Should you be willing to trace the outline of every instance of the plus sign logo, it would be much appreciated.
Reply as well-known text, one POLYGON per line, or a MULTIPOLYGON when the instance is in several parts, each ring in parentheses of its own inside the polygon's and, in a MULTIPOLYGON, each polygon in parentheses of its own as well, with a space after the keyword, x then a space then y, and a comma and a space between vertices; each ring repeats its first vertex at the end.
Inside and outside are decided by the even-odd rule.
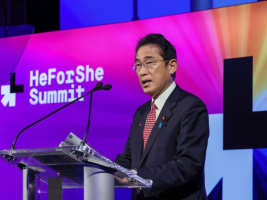
POLYGON ((253 57, 243 57, 241 58, 226 59, 224 62, 224 125, 223 129, 224 131, 224 143, 223 147, 225 150, 236 149, 244 149, 267 148, 266 138, 267 122, 266 124, 267 115, 267 111, 263 111, 253 112, 253 66, 253 57))
POLYGON ((7 104, 9 107, 14 107, 16 104, 16 93, 23 93, 24 91, 24 85, 16 85, 15 82, 15 73, 11 73, 10 85, 5 85, 1 86, 1 95, 3 95, 2 100, 1 98, 1 102, 6 108, 7 104))

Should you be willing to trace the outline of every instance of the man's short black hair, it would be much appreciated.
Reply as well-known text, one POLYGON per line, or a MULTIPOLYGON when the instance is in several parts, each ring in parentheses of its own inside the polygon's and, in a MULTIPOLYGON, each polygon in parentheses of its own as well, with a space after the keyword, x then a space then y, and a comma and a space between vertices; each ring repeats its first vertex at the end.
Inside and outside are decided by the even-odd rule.
MULTIPOLYGON (((177 56, 175 47, 161 34, 149 34, 139 40, 136 47, 136 54, 140 47, 141 47, 148 44, 153 44, 159 46, 162 51, 160 53, 164 60, 166 60, 165 63, 167 65, 170 59, 176 59, 177 61, 177 56)), ((173 80, 175 79, 175 72, 172 76, 173 80)))

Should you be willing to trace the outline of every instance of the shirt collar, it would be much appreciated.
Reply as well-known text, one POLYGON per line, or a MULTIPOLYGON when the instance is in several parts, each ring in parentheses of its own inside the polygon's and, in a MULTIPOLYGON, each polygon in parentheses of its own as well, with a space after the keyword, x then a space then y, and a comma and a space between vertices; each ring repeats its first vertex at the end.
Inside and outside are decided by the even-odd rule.
POLYGON ((159 110, 160 112, 163 107, 166 101, 172 92, 175 88, 176 87, 176 83, 173 81, 171 85, 155 100, 152 98, 152 102, 154 102, 158 110, 159 110))

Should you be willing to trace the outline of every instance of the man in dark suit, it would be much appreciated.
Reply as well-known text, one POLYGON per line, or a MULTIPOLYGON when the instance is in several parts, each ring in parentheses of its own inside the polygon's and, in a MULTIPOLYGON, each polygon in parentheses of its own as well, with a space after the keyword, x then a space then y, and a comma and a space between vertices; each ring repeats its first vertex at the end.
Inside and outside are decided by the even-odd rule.
POLYGON ((205 188, 204 175, 204 166, 209 132, 208 113, 205 104, 197 97, 183 90, 174 82, 175 74, 177 67, 177 60, 176 51, 173 45, 161 34, 149 34, 140 40, 137 45, 135 63, 134 68, 138 76, 140 84, 144 92, 152 97, 152 100, 144 104, 138 108, 134 116, 129 136, 122 154, 117 155, 115 162, 127 168, 136 170, 138 175, 143 178, 152 180, 153 184, 151 189, 133 189, 132 199, 141 199, 152 200, 156 199, 169 200, 207 200, 205 188))

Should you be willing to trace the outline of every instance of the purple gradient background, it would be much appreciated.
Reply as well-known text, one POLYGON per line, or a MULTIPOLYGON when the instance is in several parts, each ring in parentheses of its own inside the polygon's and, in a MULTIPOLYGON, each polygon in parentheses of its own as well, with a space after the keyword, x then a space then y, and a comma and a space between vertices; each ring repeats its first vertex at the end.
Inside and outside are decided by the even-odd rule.
MULTIPOLYGON (((182 39, 177 35, 179 27, 184 19, 179 20, 178 16, 167 17, 140 21, 94 27, 37 34, 32 35, 16 68, 16 84, 24 84, 24 93, 16 93, 16 107, 5 107, 0 105, 1 118, 0 125, 1 138, 0 143, 0 149, 9 149, 17 133, 26 126, 63 105, 63 103, 38 105, 29 104, 29 94, 31 87, 29 87, 30 71, 38 69, 40 73, 47 72, 47 68, 55 68, 59 71, 74 70, 79 65, 88 65, 94 70, 99 67, 104 68, 104 84, 110 83, 114 87, 109 91, 100 91, 94 94, 91 125, 87 141, 91 145, 101 153, 114 160, 116 154, 121 152, 128 135, 133 115, 138 106, 151 98, 144 94, 139 84, 135 72, 131 70, 131 65, 134 61, 136 41, 148 33, 155 32, 164 34, 177 48, 182 39)), ((82 138, 85 131, 88 117, 89 97, 82 102, 78 102, 25 131, 18 140, 16 149, 50 147, 57 146, 71 132, 82 138)), ((1 161, 1 170, 6 180, 1 190, 0 195, 4 196, 9 193, 8 199, 16 199, 21 198, 22 178, 21 171, 1 161), (15 182, 17 186, 11 187, 15 182)), ((35 87, 40 91, 55 90, 61 87, 69 89, 70 84, 59 87, 53 79, 51 86, 41 86, 35 87)), ((4 45, 8 52, 21 47, 25 44, 20 42, 20 37, 13 37, 14 42, 12 46, 4 45)), ((88 91, 95 86, 96 82, 83 82, 81 85, 88 91)), ((179 82, 189 82, 179 69, 177 73, 179 82)), ((1 59, 11 60, 18 55, 11 52, 1 59)), ((187 88, 196 93, 199 88, 189 84, 187 88)), ((208 95, 202 94, 201 98, 205 101, 209 99, 208 95)), ((178 47, 178 56, 183 58, 183 54, 178 47)), ((210 110, 214 113, 218 109, 211 106, 210 110)), ((197 84, 201 86, 201 78, 197 84)))

